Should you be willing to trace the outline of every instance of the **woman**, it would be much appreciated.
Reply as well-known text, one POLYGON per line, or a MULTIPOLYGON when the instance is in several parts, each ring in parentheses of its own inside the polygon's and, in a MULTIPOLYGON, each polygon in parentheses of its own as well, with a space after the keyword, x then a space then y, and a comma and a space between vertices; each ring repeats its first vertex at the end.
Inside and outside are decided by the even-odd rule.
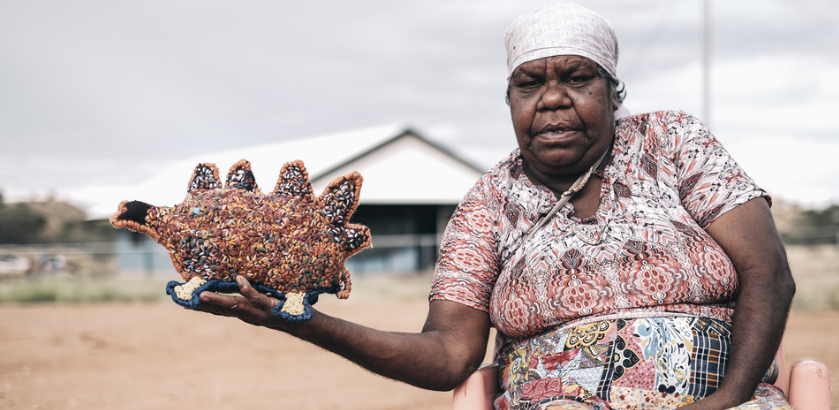
POLYGON ((478 367, 484 354, 491 324, 499 330, 496 348, 502 394, 496 401, 496 408, 675 408, 788 407, 779 390, 763 382, 780 341, 794 286, 769 210, 767 194, 753 183, 698 121, 682 112, 663 112, 617 118, 622 98, 615 71, 619 49, 612 29, 599 15, 576 5, 562 4, 540 8, 514 21, 507 31, 509 103, 519 148, 482 178, 464 198, 448 226, 438 260, 426 324, 419 334, 399 334, 370 329, 316 312, 310 322, 287 323, 270 314, 277 301, 256 292, 239 276, 242 298, 203 292, 201 309, 283 331, 333 351, 374 372, 424 388, 446 390, 454 388, 478 367))

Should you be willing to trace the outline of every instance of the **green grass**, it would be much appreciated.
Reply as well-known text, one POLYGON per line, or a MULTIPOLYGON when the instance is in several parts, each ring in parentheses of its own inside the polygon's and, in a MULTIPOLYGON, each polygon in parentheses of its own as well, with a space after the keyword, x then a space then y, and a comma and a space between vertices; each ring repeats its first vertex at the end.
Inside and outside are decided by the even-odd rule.
POLYGON ((0 303, 28 304, 39 303, 90 303, 113 302, 153 302, 166 299, 165 286, 168 280, 155 278, 105 278, 87 279, 67 277, 43 278, 4 282, 0 282, 0 303))
MULTIPOLYGON (((0 304, 77 303, 109 303, 156 302, 170 299, 165 293, 165 286, 169 279, 157 278, 134 278, 118 277, 85 279, 68 277, 42 278, 0 282, 0 304)), ((352 298, 356 300, 379 299, 402 300, 427 300, 431 282, 431 274, 426 273, 415 275, 358 275, 353 278, 352 298)), ((810 286, 799 289, 793 301, 792 309, 798 311, 812 311, 839 310, 839 284, 830 283, 819 286, 810 286)))
MULTIPOLYGON (((24 280, 4 281, 0 282, 0 304, 77 303, 94 303, 155 302, 171 299, 165 292, 165 286, 170 279, 125 277, 116 276, 105 278, 78 278, 70 277, 32 278, 24 280)), ((360 275, 353 277, 352 297, 358 300, 370 299, 409 300, 426 300, 430 289, 431 277, 429 273, 414 275, 360 275)))

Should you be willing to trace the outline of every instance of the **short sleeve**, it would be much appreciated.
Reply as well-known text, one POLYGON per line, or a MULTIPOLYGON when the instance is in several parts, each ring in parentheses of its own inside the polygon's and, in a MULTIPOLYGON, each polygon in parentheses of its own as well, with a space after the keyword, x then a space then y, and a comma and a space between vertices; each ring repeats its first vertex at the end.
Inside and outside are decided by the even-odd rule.
POLYGON ((488 185, 486 176, 473 186, 461 202, 450 220, 443 236, 429 299, 454 301, 482 311, 488 311, 490 297, 498 275, 497 232, 495 221, 498 221, 498 211, 488 206, 487 196, 494 190, 488 185))
POLYGON ((689 115, 681 115, 678 123, 669 125, 671 135, 677 134, 675 150, 675 157, 681 204, 698 224, 704 229, 726 212, 754 198, 763 197, 770 201, 767 193, 757 185, 741 168, 717 139, 696 118, 689 115))

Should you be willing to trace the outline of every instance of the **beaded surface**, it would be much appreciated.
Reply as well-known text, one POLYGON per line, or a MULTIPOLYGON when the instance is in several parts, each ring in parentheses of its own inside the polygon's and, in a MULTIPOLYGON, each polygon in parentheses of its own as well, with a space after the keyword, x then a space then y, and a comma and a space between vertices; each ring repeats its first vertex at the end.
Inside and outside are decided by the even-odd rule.
MULTIPOLYGON (((284 164, 274 191, 263 195, 259 190, 248 162, 242 159, 230 168, 224 189, 219 182, 217 169, 214 164, 198 164, 188 185, 189 194, 183 202, 172 207, 156 207, 138 202, 123 202, 111 220, 112 226, 144 232, 169 250, 173 264, 185 281, 200 277, 202 286, 196 289, 193 297, 178 297, 184 294, 182 284, 170 285, 172 297, 176 302, 194 307, 199 303, 197 296, 200 291, 228 289, 234 284, 236 275, 243 275, 259 289, 277 296, 284 303, 290 293, 296 294, 289 301, 301 299, 306 311, 319 293, 334 293, 341 299, 348 297, 351 287, 350 276, 344 265, 345 259, 371 245, 370 232, 365 226, 348 222, 357 206, 362 180, 361 175, 355 172, 335 179, 318 199, 314 197, 305 167, 300 160, 284 164), (229 282, 224 287, 217 282, 229 282)), ((296 320, 306 320, 299 313, 301 306, 278 309, 296 320)))

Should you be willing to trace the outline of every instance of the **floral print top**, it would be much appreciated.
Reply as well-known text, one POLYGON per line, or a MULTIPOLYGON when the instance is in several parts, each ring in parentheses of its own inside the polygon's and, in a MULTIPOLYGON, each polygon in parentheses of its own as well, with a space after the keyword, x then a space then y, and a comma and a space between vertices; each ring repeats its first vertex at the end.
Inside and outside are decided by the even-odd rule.
POLYGON ((618 120, 612 152, 605 167, 597 174, 603 179, 597 213, 583 221, 575 215, 572 204, 567 204, 526 243, 521 243, 531 227, 547 214, 559 199, 546 187, 533 184, 525 174, 518 149, 481 178, 465 196, 446 228, 437 262, 430 300, 450 300, 488 312, 503 344, 511 338, 527 338, 567 324, 614 317, 695 316, 731 321, 739 279, 727 254, 704 230, 724 213, 752 199, 767 196, 695 117, 674 110, 629 116, 618 120), (594 238, 594 246, 580 237, 594 238))

